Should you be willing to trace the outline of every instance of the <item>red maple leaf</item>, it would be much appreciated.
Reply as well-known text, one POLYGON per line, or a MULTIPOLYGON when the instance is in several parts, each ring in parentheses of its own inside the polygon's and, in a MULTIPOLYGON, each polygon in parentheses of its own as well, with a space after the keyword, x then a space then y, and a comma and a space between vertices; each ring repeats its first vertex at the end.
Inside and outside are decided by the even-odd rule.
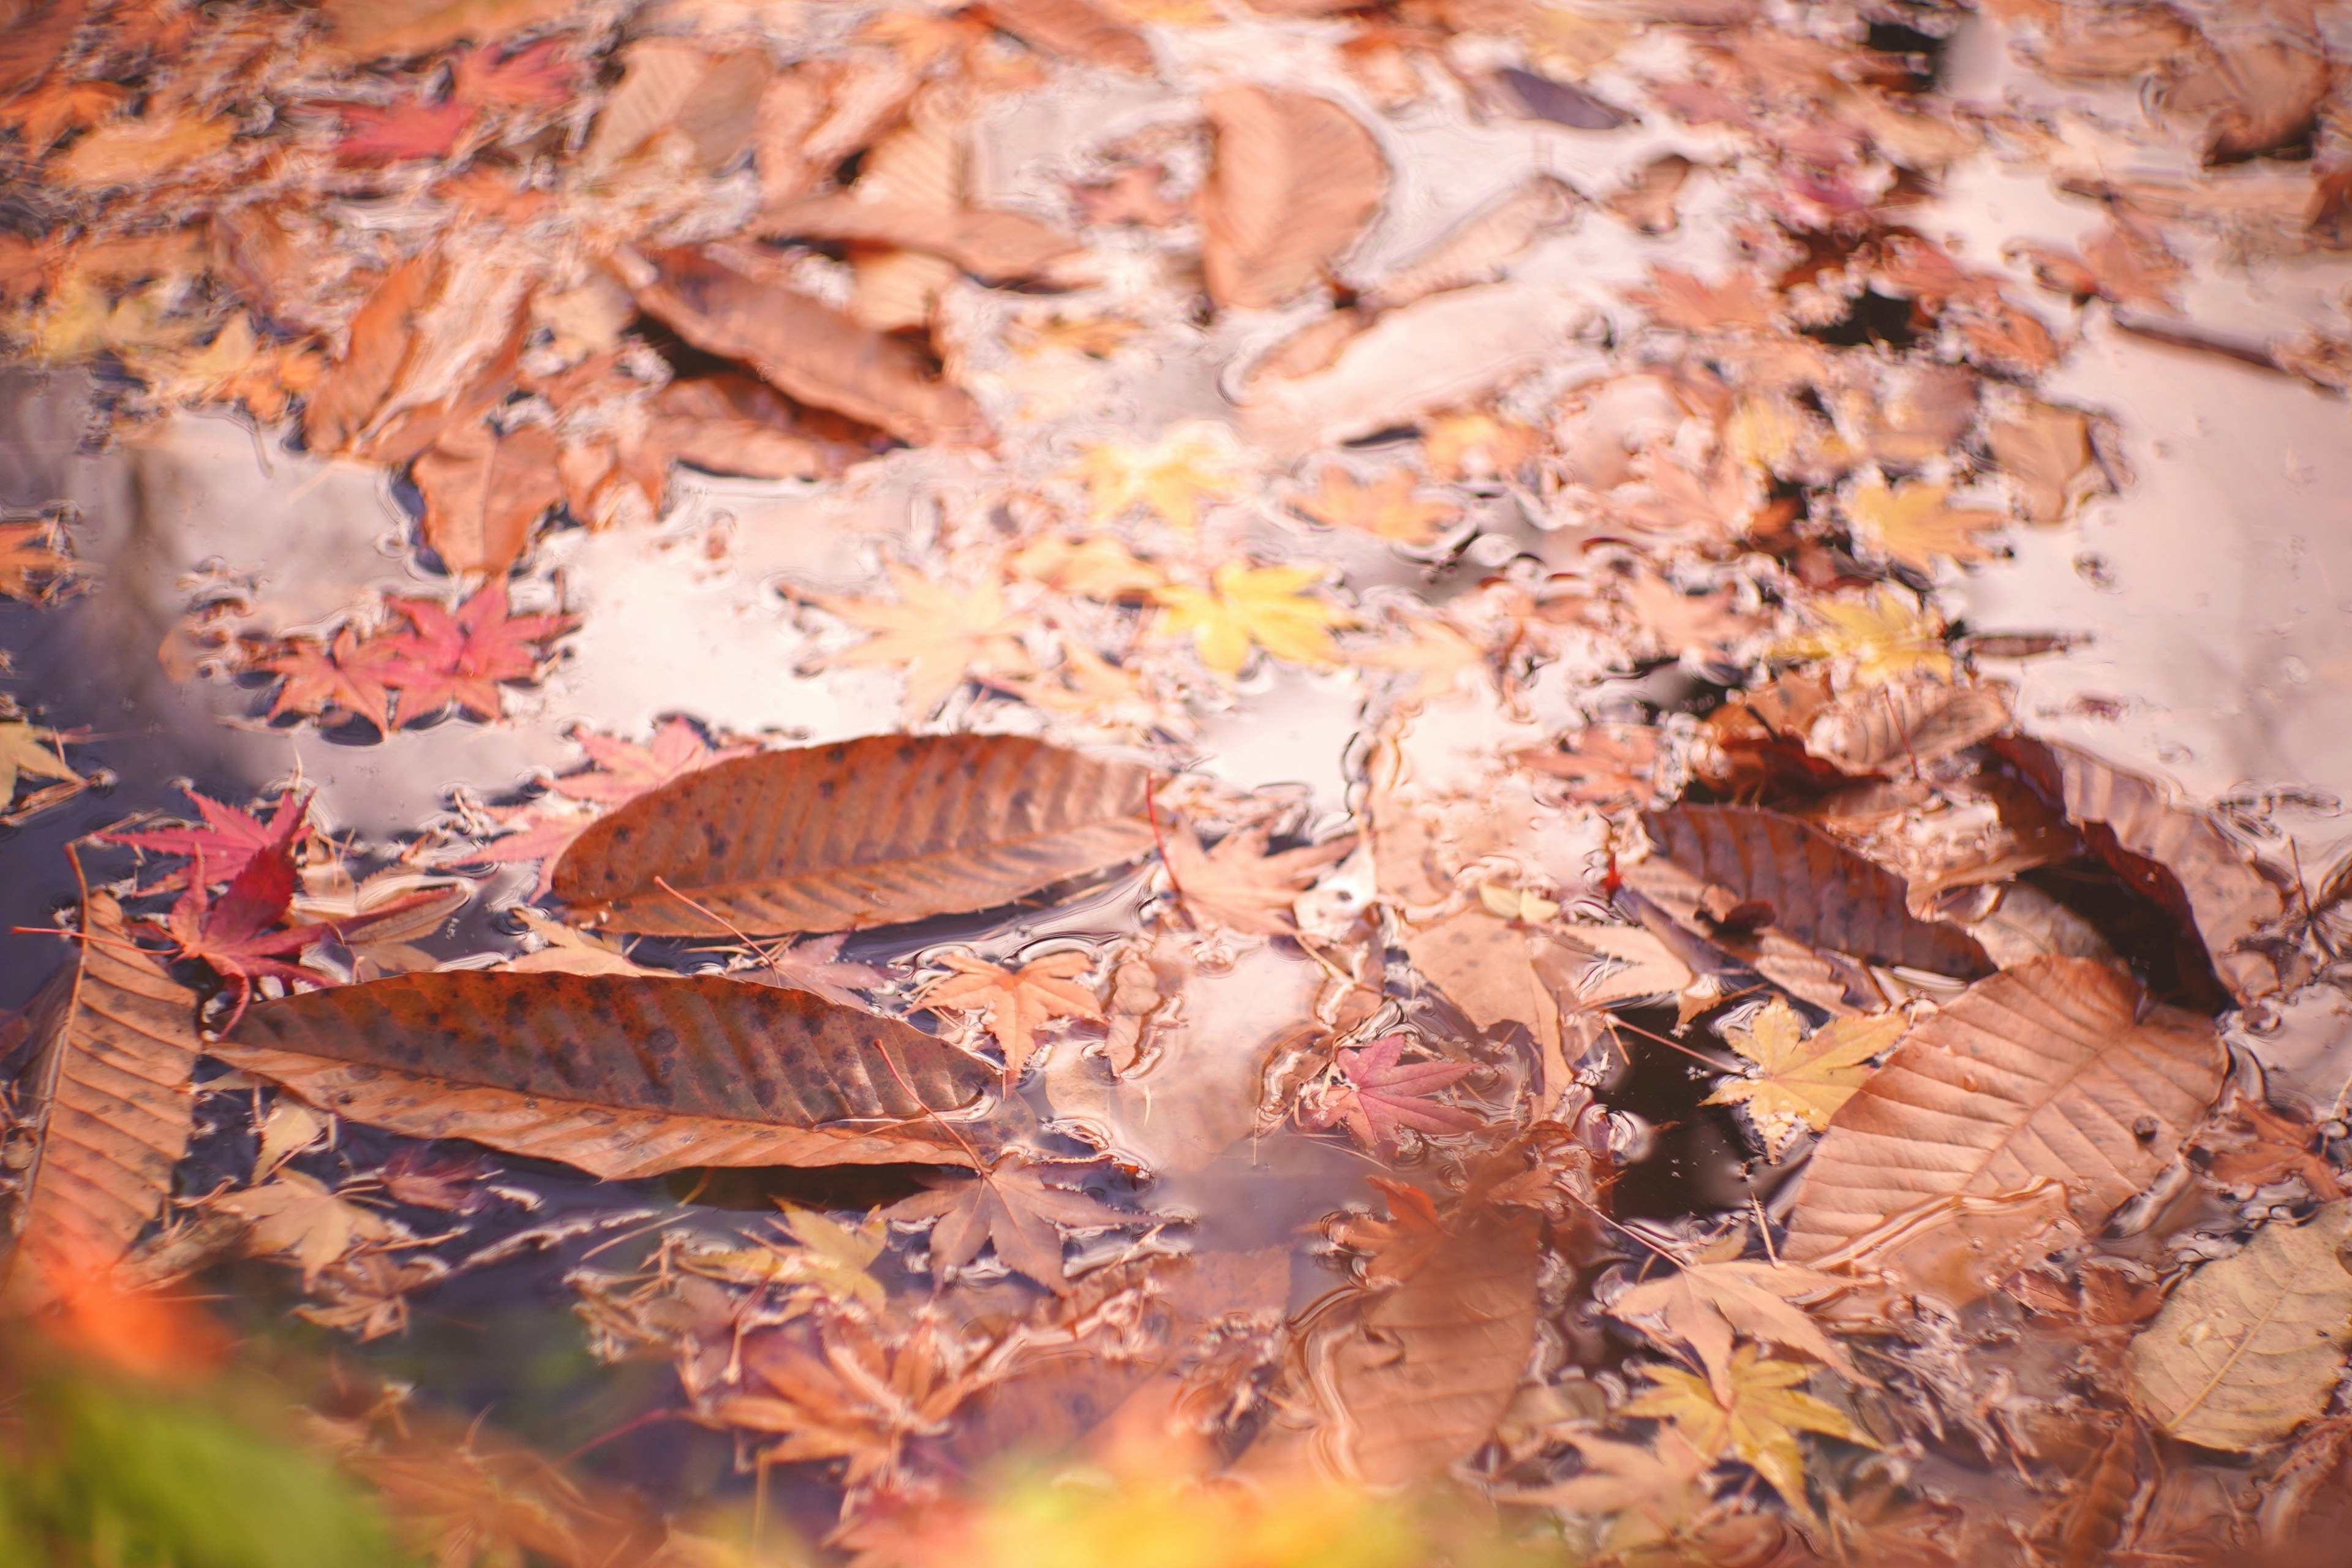
POLYGON ((436 712, 453 702, 485 721, 500 715, 499 683, 534 677, 544 655, 536 645, 571 627, 572 617, 551 614, 509 616, 505 582, 494 579, 453 612, 433 600, 394 600, 391 606, 408 620, 414 630, 382 638, 391 649, 380 670, 383 682, 399 692, 399 720, 404 724, 436 712))
POLYGON ((1436 1061, 1399 1064, 1406 1037, 1392 1033, 1367 1047, 1342 1048, 1338 1055, 1339 1079, 1314 1089, 1299 1107, 1302 1124, 1319 1131, 1343 1122, 1358 1142, 1384 1155, 1393 1152, 1396 1129, 1405 1126, 1428 1134, 1464 1131, 1484 1125, 1481 1118, 1459 1108, 1426 1102, 1423 1098, 1457 1080, 1471 1070, 1469 1064, 1436 1061))
POLYGON ((369 720, 380 728, 390 728, 391 697, 383 679, 386 664, 397 654, 389 638, 377 637, 361 641, 348 626, 338 632, 331 648, 307 638, 286 642, 274 658, 259 661, 259 667, 286 676, 269 715, 273 719, 289 712, 320 715, 338 710, 369 720))
MULTIPOLYGON (((93 836, 102 841, 152 853, 188 856, 203 864, 211 881, 234 880, 253 858, 289 833, 298 837, 307 803, 289 793, 279 797, 273 816, 266 825, 248 812, 183 788, 205 821, 202 826, 186 826, 125 832, 105 831, 93 836)), ((159 890, 185 886, 195 867, 192 864, 173 871, 149 889, 159 890)))
POLYGON ((572 95, 576 64, 561 57, 564 39, 550 37, 500 58, 493 58, 491 49, 467 49, 456 56, 452 97, 471 104, 513 106, 562 103, 572 95))
POLYGON ((195 855, 187 889, 161 925, 142 921, 138 929, 173 942, 177 957, 199 959, 214 970, 236 1000, 223 1032, 233 1029, 249 1002, 253 981, 268 976, 331 984, 331 979, 281 958, 333 931, 331 925, 315 924, 287 930, 275 929, 290 902, 297 882, 292 848, 304 826, 308 796, 290 809, 281 806, 267 841, 249 851, 243 866, 216 903, 208 896, 206 862, 200 847, 195 855))

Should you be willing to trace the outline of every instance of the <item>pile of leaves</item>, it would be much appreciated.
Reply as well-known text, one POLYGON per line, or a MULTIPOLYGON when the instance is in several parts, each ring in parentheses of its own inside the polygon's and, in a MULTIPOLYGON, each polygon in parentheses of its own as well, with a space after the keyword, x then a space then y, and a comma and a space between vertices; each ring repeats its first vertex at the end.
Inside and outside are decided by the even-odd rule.
MULTIPOLYGON (((2020 721, 2014 668, 2065 638, 1969 636, 1938 603, 2000 541, 2131 491, 2108 418, 2043 386, 2081 341, 2115 331, 2340 388, 2344 340, 2239 341, 2183 314, 2190 269, 2329 261, 2346 239, 2341 40, 2294 6, 1748 5, 994 0, 983 7, 343 4, 216 7, 33 0, 0 50, 0 108, 22 196, 0 241, 0 331, 26 363, 98 364, 116 429, 227 405, 310 451, 395 472, 413 499, 412 565, 440 595, 367 595, 325 626, 193 630, 276 722, 495 723, 578 624, 544 558, 559 531, 651 528, 697 468, 851 500, 897 484, 928 500, 856 592, 787 581, 803 669, 902 676, 897 731, 812 745, 668 717, 646 735, 578 731, 585 766, 374 844, 335 833, 310 787, 115 826, 74 847, 73 955, 0 1043, 15 1069, 0 1155, 12 1304, 57 1322, 92 1278, 136 1300, 236 1254, 282 1264, 306 1319, 367 1342, 397 1334, 454 1279, 556 1257, 596 1355, 667 1363, 677 1418, 727 1435, 744 1471, 799 1476, 795 1522, 868 1568, 1003 1556, 1032 1525, 1078 1555, 1186 1513, 1275 1563, 1303 1560, 1292 1526, 1435 1557, 1471 1537, 1367 1496, 1483 1500, 1536 1558, 1617 1563, 2198 1561, 2325 1535, 2352 1450, 2347 1087, 2268 1080, 2244 1041, 2339 984, 2345 873, 2311 881, 2259 809, 2210 810, 2020 721), (1391 243, 1421 131, 1436 122, 1615 151, 1505 191, 1411 250, 1391 243), (1346 801, 1218 783, 1207 731, 1336 689, 1353 706, 1346 801), (1984 159, 2045 171, 2095 226, 1978 257, 1930 237, 1938 182, 1984 159), (1940 57, 1965 28, 2064 100, 1961 105, 1939 89, 1940 57), (730 1169, 831 1172, 830 1197, 754 1224, 693 1198, 730 1169), (992 124, 1056 100, 1145 108, 1055 120, 1064 144, 1013 178, 992 124), (1008 1455, 1118 1482, 1101 1516, 1034 1479, 980 1483, 1008 1455), (1616 283, 1558 282, 1588 232, 1639 259, 1616 283)), ((554 1467, 361 1408, 323 1415, 328 1444, 448 1562, 526 1550, 562 1563, 730 1560, 657 1513, 601 1514, 554 1467)), ((54 604, 89 584, 61 513, 0 522, 0 592, 54 604)), ((19 815, 84 787, 61 734, 6 710, 0 757, 19 815)))

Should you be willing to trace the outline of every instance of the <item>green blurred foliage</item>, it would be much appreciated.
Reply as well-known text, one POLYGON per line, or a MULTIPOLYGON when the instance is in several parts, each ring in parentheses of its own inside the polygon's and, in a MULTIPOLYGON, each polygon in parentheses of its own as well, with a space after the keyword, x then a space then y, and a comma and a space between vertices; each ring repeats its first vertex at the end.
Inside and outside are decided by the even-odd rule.
POLYGON ((0 1330, 0 1563, 9 1568, 413 1568, 417 1560, 399 1550, 375 1501, 320 1456, 303 1447, 259 1399, 244 1395, 226 1376, 179 1389, 143 1384, 81 1363, 42 1342, 0 1330))

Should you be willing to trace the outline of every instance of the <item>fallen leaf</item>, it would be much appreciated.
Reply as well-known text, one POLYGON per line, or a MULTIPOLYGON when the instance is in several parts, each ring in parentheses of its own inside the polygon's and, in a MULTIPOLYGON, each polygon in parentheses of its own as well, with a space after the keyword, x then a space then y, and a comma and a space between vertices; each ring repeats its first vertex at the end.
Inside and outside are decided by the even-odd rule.
POLYGON ((174 1167, 188 1145, 192 1122, 192 1075, 204 1045, 194 1034, 195 996, 166 977, 159 962, 130 945, 120 906, 110 893, 93 892, 85 900, 79 960, 51 979, 27 1007, 33 1047, 15 1091, 15 1127, 34 1132, 31 1145, 12 1135, 10 1152, 28 1153, 0 1215, 0 1286, 13 1303, 37 1306, 57 1281, 110 1268, 166 1206, 174 1167))
POLYGON ((1864 1386, 1877 1386, 1794 1299, 1833 1297, 1852 1282, 1792 1264, 1730 1259, 1686 1263, 1671 1275, 1633 1285, 1608 1303, 1609 1314, 1630 1322, 1655 1318, 1667 1339, 1689 1347, 1698 1359, 1717 1404, 1727 1407, 1738 1396, 1733 1375, 1735 1335, 1811 1357, 1864 1386))
POLYGON ((1116 538, 1107 533, 1094 533, 1075 542, 1060 535, 1041 535, 1006 561, 1009 574, 1045 585, 1061 593, 1108 602, 1149 597, 1167 582, 1166 574, 1152 563, 1138 558, 1116 538))
POLYGON ((1196 528, 1203 507, 1241 496, 1246 480, 1243 458, 1227 431, 1216 425, 1191 424, 1176 426, 1149 447, 1105 442, 1085 448, 1073 473, 1086 483, 1090 509, 1097 522, 1110 524, 1139 506, 1181 528, 1196 528))
POLYGON ((1420 478, 1407 468, 1392 468, 1369 484, 1360 482, 1337 464, 1326 466, 1315 493, 1292 500, 1292 506, 1308 518, 1330 527, 1353 529, 1415 548, 1431 544, 1460 516, 1459 509, 1444 502, 1415 498, 1420 478))
POLYGON ((1348 854, 1356 841, 1349 837, 1271 854, 1266 853, 1267 831, 1262 826, 1245 827, 1229 835, 1204 853, 1190 825, 1177 823, 1162 837, 1168 872, 1188 912, 1223 929, 1265 936, 1287 935, 1295 930, 1290 909, 1318 870, 1348 854))
POLYGON ((874 634, 868 640, 825 659, 826 667, 906 666, 905 714, 917 723, 929 717, 969 677, 1024 677, 1035 674, 1035 664, 1017 636, 1023 618, 1006 608, 1000 585, 992 578, 962 592, 894 561, 887 565, 899 597, 897 601, 852 599, 812 593, 802 595, 809 602, 874 634))
POLYGON ((763 752, 705 768, 644 795, 589 826, 557 864, 552 886, 577 914, 620 930, 695 936, 847 930, 997 905, 1056 881, 1142 856, 1152 843, 1143 807, 1150 779, 1141 768, 1099 763, 1023 737, 882 735, 837 744, 763 752))
POLYGON ((388 635, 389 655, 375 669, 382 683, 398 692, 400 722, 404 725, 454 704, 484 721, 495 721, 502 711, 501 683, 535 678, 546 657, 538 646, 574 626, 573 617, 559 614, 511 615, 504 578, 496 575, 455 609, 428 599, 392 599, 387 605, 410 622, 411 631, 388 635))
POLYGON ((272 819, 278 826, 270 839, 249 854, 217 901, 208 895, 209 874, 199 851, 186 880, 185 889, 162 925, 142 921, 138 929, 173 942, 177 958, 202 961, 223 981, 233 1005, 224 1030, 233 1028, 244 1015, 256 980, 270 977, 287 983, 330 984, 330 978, 286 959, 332 931, 329 925, 310 924, 289 930, 278 928, 297 885, 292 846, 306 829, 307 798, 272 819))
POLYGON ((1559 1051, 1561 1037, 1559 1005, 1538 969, 1529 933, 1480 908, 1463 911, 1403 937, 1404 949, 1413 963, 1480 1030, 1490 1030, 1510 1022, 1524 1026, 1546 1057, 1559 1051))
POLYGON ((976 1064, 897 1021, 832 1005, 804 993, 719 979, 447 971, 394 977, 256 1005, 235 1038, 217 1043, 211 1054, 348 1120, 420 1138, 464 1138, 515 1154, 559 1161, 609 1179, 628 1179, 690 1165, 967 1163, 971 1156, 932 1117, 964 1108, 986 1091, 988 1075, 976 1064))
POLYGON ((1583 1464, 1580 1473, 1561 1482, 1506 1495, 1506 1500, 1611 1520, 1601 1542, 1603 1550, 1633 1561, 1643 1561, 1644 1549, 1674 1545, 1713 1507, 1710 1489, 1703 1479, 1716 1462, 1671 1427, 1661 1431, 1650 1446, 1615 1441, 1586 1432, 1563 1433, 1583 1464))
POLYGON ((0 595, 31 603, 47 603, 55 598, 81 570, 64 548, 63 531, 52 521, 0 522, 0 595))
POLYGON ((1916 673, 1948 681, 1951 678, 1952 665, 1942 620, 1903 589, 1881 584, 1865 595, 1812 598, 1804 607, 1818 626, 1783 640, 1770 651, 1777 659, 1850 661, 1856 679, 1865 685, 1879 685, 1916 673))
POLYGON ((929 983, 909 1000, 917 1006, 981 1010, 984 1026, 1003 1051, 1005 1078, 1008 1083, 1021 1079, 1036 1047, 1035 1031, 1052 1018, 1071 1017, 1102 1021, 1101 1010, 1094 993, 1076 980, 1092 967, 1089 954, 1074 952, 1048 955, 1013 970, 961 953, 943 953, 940 960, 954 973, 929 983))
POLYGON ((1507 273, 1504 264, 1522 253, 1544 232, 1567 223, 1575 213, 1579 198, 1566 184, 1547 175, 1539 175, 1476 211, 1424 249, 1387 274, 1365 299, 1376 310, 1401 306, 1442 290, 1498 280, 1507 273))
POLYGON ((1003 29, 1026 43, 1064 58, 1097 64, 1133 74, 1150 74, 1154 63, 1150 47, 1141 35, 1084 0, 985 0, 984 13, 1003 29))
POLYGON ((230 119, 177 115, 159 108, 154 118, 117 121, 96 127, 43 166, 43 172, 68 186, 85 188, 145 184, 178 175, 190 180, 206 157, 228 148, 237 128, 230 119))
POLYGON ((1639 1370, 1654 1386, 1625 1404, 1623 1413, 1667 1421, 1694 1449, 1711 1458, 1733 1457, 1751 1467, 1802 1518, 1813 1517, 1805 1489, 1805 1460, 1796 1434, 1811 1431, 1865 1447, 1875 1447, 1837 1408, 1794 1387, 1808 1376, 1807 1369, 1797 1363, 1760 1358, 1750 1346, 1735 1349, 1727 1368, 1728 1396, 1718 1398, 1707 1379, 1672 1366, 1644 1365, 1639 1370))
POLYGON ((2324 1205, 2302 1225, 2277 1218, 2264 1225, 2242 1250, 2199 1268, 2172 1295, 2150 1326, 2133 1340, 2129 1361, 2131 1401, 2165 1432, 2183 1441, 2231 1452, 2254 1452, 2277 1443, 2327 1407, 2352 1342, 2352 1276, 2340 1258, 2352 1215, 2352 1204, 2341 1200, 2324 1205))
POLYGON ((641 306, 699 349, 749 364, 781 391, 804 404, 835 410, 914 444, 985 445, 992 437, 979 408, 960 387, 933 374, 913 345, 867 328, 825 304, 748 275, 701 251, 672 250, 656 258, 657 278, 636 290, 641 306))
POLYGON ((1933 680, 1895 681, 1850 693, 1826 706, 1801 726, 1805 753, 1829 762, 1849 775, 1909 772, 1994 736, 2009 726, 2010 710, 1999 689, 1984 686, 1952 687, 1933 680))
POLYGON ((1738 608, 1737 590, 1727 586, 1710 593, 1688 594, 1654 573, 1643 571, 1623 578, 1617 593, 1627 620, 1629 649, 1639 658, 1693 658, 1720 662, 1732 658, 1733 650, 1765 628, 1765 621, 1738 608))
POLYGON ((931 1222, 930 1253, 933 1271, 942 1275, 971 1263, 991 1242, 1003 1265, 1061 1295, 1073 1289, 1063 1263, 1061 1230, 1123 1228, 1159 1223, 1157 1216, 1111 1208, 1087 1194, 1047 1184, 1040 1164, 1008 1157, 971 1176, 943 1175, 933 1180, 931 1191, 902 1200, 881 1211, 883 1217, 903 1224, 931 1222))
POLYGON ((1531 426, 1475 409, 1433 416, 1423 426, 1422 449, 1430 472, 1440 479, 1497 479, 1515 476, 1543 449, 1543 437, 1531 426))
POLYGON ((289 639, 272 657, 256 661, 256 668, 284 677, 270 708, 272 719, 288 712, 322 717, 337 712, 366 721, 388 731, 393 725, 393 696, 383 679, 389 668, 405 661, 394 637, 377 637, 362 640, 351 626, 339 628, 331 645, 306 638, 289 639))
POLYGON ((1937 559, 1948 558, 1963 563, 1993 559, 1993 552, 1977 542, 1976 534, 2006 522, 2003 514, 1981 510, 1956 510, 1947 505, 1948 486, 1910 479, 1891 489, 1874 476, 1858 487, 1843 502, 1843 510, 1870 547, 1898 563, 1923 572, 1932 571, 1937 559))
POLYGON ((745 979, 772 978, 774 982, 815 994, 842 1006, 863 1006, 866 1005, 856 992, 879 990, 890 981, 888 973, 873 965, 839 958, 847 933, 835 933, 760 950, 761 968, 744 973, 745 979))
POLYGON ((1238 85, 1213 91, 1202 102, 1215 143, 1210 171, 1199 199, 1202 235, 1202 262, 1211 298, 1226 308, 1265 309, 1282 304, 1306 289, 1356 241, 1382 205, 1390 174, 1377 144, 1353 116, 1332 101, 1310 93, 1238 85))
POLYGON ((1360 668, 1382 669, 1416 676, 1413 684, 1398 697, 1400 704, 1415 705, 1442 700, 1459 689, 1463 674, 1488 668, 1488 652, 1450 623, 1435 616, 1409 616, 1401 621, 1408 639, 1350 648, 1347 657, 1360 668))
POLYGON ((927 1314, 896 1333, 879 1332, 842 1313, 758 1330, 745 1338, 741 1362, 745 1392, 724 1392, 709 1400, 703 1414, 714 1424, 775 1437, 760 1449, 761 1463, 844 1459, 845 1485, 857 1489, 892 1474, 908 1440, 946 1435, 949 1416, 993 1379, 940 1319, 927 1314))
POLYGON ((1807 1038, 1801 1019, 1785 1001, 1776 997, 1744 1027, 1725 1031, 1725 1040, 1753 1065, 1749 1077, 1721 1080, 1704 1103, 1738 1105, 1763 1141, 1769 1163, 1780 1164, 1801 1127, 1819 1132, 1870 1076, 1869 1059, 1892 1047, 1906 1026, 1904 1015, 1895 1012, 1832 1020, 1807 1038))
POLYGON ((2091 445, 2091 418, 2081 411, 2036 402, 2024 405, 2013 416, 1989 425, 1985 437, 1995 466, 2009 479, 2019 511, 2030 521, 2044 526, 2062 522, 2083 499, 2106 486, 2091 445))
POLYGON ((1216 566, 1208 587, 1171 583, 1154 595, 1161 611, 1153 629, 1163 637, 1190 634, 1201 663, 1223 676, 1237 675, 1248 660, 1254 646, 1278 658, 1324 668, 1339 664, 1345 658, 1331 635, 1332 629, 1355 625, 1353 613, 1312 591, 1328 574, 1321 565, 1255 566, 1231 560, 1216 566))
POLYGON ((1595 722, 1565 737, 1556 749, 1519 751, 1511 757, 1516 765, 1565 783, 1561 793, 1570 800, 1605 807, 1643 803, 1652 795, 1658 755, 1658 731, 1649 726, 1595 722))
POLYGON ((1698 983, 1692 970, 1653 932, 1636 927, 1567 925, 1557 932, 1571 944, 1594 955, 1598 962, 1575 981, 1579 998, 1586 1006, 1605 1007, 1687 993, 1698 983))
POLYGON ((419 348, 418 321, 437 301, 446 273, 438 251, 428 247, 390 268, 351 321, 346 349, 310 391, 303 408, 303 433, 306 443, 315 451, 331 454, 345 451, 360 439, 401 380, 404 370, 419 348))
POLYGON ((412 465, 411 477, 423 500, 422 537, 451 574, 503 576, 529 546, 534 524, 564 499, 556 473, 558 447, 554 431, 543 425, 524 425, 503 433, 478 423, 446 431, 412 465))
POLYGON ((2221 1087, 2223 1059, 2208 1021, 2147 1000, 2137 984, 2090 960, 2046 956, 1984 979, 1909 1032, 1883 1067, 1835 1112, 1802 1178, 1783 1251, 1794 1261, 1812 1262, 1895 1213, 1942 1195, 1995 1195, 2043 1177, 2064 1184, 2073 1214, 2086 1229, 2098 1225, 2170 1162, 2221 1087))
POLYGON ((286 1170, 263 1185, 223 1194, 210 1200, 212 1206, 236 1216, 248 1226, 247 1248, 257 1256, 282 1256, 300 1268, 306 1289, 316 1283, 322 1270, 361 1250, 416 1244, 415 1234, 397 1221, 343 1197, 303 1172, 286 1170))
POLYGON ((803 197, 762 210, 752 231, 766 237, 843 241, 889 246, 937 257, 985 281, 1004 282, 1038 276, 1056 261, 1083 249, 1078 238, 1022 213, 955 205, 943 212, 889 197, 864 198, 851 193, 834 193, 803 197))
POLYGON ((1694 275, 1671 267, 1654 267, 1649 287, 1626 291, 1625 299, 1648 311, 1659 325, 1696 334, 1732 331, 1764 331, 1775 327, 1782 304, 1763 280, 1751 272, 1737 272, 1712 285, 1694 275))
POLYGON ((1473 1131, 1485 1124, 1484 1119, 1465 1109, 1427 1101, 1427 1098, 1473 1070, 1468 1063, 1436 1060, 1400 1061, 1407 1037, 1392 1033, 1363 1047, 1343 1047, 1335 1058, 1336 1079, 1300 1100, 1298 1114, 1301 1124, 1316 1131, 1343 1124, 1360 1145, 1385 1158, 1394 1156, 1397 1129, 1407 1128, 1427 1135, 1473 1131))
POLYGON ((43 777, 75 784, 83 783, 82 777, 63 761, 59 736, 56 731, 21 721, 0 722, 0 811, 5 811, 23 776, 43 777))

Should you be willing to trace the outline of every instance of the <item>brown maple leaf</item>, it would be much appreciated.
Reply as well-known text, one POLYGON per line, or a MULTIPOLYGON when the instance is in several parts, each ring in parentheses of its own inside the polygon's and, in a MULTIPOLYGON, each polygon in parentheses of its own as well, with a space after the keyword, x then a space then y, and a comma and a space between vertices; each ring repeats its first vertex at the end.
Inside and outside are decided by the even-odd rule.
POLYGON ((869 1326, 845 1314, 830 1313, 751 1332, 742 1341, 740 1357, 745 1392, 726 1394, 709 1402, 704 1414, 722 1426, 776 1436, 760 1456, 765 1463, 845 1459, 845 1480, 854 1490, 895 1471, 908 1442, 946 1435, 949 1416, 989 1381, 964 1343, 928 1312, 894 1333, 885 1325, 869 1326))
POLYGON ((1360 1145, 1385 1157, 1394 1153, 1398 1128, 1410 1128, 1423 1134, 1465 1131, 1485 1125, 1483 1119, 1461 1108, 1427 1102, 1426 1098, 1471 1072, 1471 1064, 1444 1061, 1401 1061, 1406 1036, 1393 1033, 1362 1047, 1343 1048, 1338 1053, 1334 1076, 1317 1085, 1299 1103, 1300 1123, 1317 1131, 1343 1124, 1360 1145))
POLYGON ((1729 585, 1710 593, 1688 594, 1654 574, 1640 573, 1623 581, 1619 595, 1632 623, 1628 637, 1628 650, 1642 658, 1683 658, 1695 656, 1706 660, 1724 660, 1735 647, 1764 627, 1767 623, 1737 608, 1737 593, 1729 585))
POLYGON ((1343 858, 1355 845, 1352 836, 1270 855, 1265 852, 1267 831, 1262 826, 1246 827, 1228 836, 1204 853, 1189 825, 1179 824, 1165 837, 1166 866, 1186 910, 1196 919, 1234 931, 1269 936, 1286 935, 1296 929, 1289 910, 1318 868, 1343 858))
POLYGON ((1356 530, 1402 544, 1421 546, 1433 542, 1461 515, 1459 507, 1414 495, 1421 479, 1408 468, 1395 467, 1366 484, 1335 464, 1324 468, 1318 489, 1311 494, 1292 499, 1291 506, 1305 516, 1326 526, 1356 530))
POLYGON ((887 1218, 904 1224, 931 1223, 930 1256, 935 1272, 968 1266, 992 1241, 1003 1265, 1061 1295, 1072 1289, 1063 1265, 1061 1228, 1111 1229, 1159 1223, 1157 1216, 1114 1209, 1081 1193, 1045 1184, 1037 1166, 1008 1154, 982 1173, 927 1177, 932 1190, 898 1202, 881 1212, 887 1218))
POLYGON ((1744 330, 1765 331, 1773 326, 1781 303, 1763 280, 1751 272, 1737 272, 1712 285, 1692 274, 1669 267, 1655 267, 1648 288, 1626 291, 1626 300, 1647 310, 1659 325, 1696 333, 1744 330))
POLYGON ((1036 1047, 1034 1031, 1054 1017, 1075 1017, 1101 1022, 1103 1016, 1095 994, 1076 979, 1091 967, 1091 956, 1081 952, 1052 953, 1013 971, 962 953, 947 953, 940 959, 954 972, 927 984, 911 1000, 919 1006, 981 1010, 985 1029, 997 1040, 1003 1052, 1006 1081, 1019 1079, 1036 1047))

